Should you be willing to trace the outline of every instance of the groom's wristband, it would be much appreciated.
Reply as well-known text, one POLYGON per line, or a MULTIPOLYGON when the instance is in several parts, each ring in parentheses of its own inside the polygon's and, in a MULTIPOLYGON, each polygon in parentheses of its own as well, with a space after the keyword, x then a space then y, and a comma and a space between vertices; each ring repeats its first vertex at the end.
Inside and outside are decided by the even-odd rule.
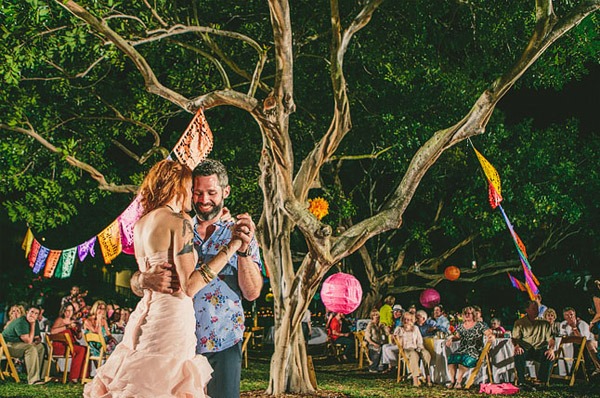
POLYGON ((240 251, 236 251, 236 254, 240 257, 249 257, 250 255, 250 246, 248 246, 246 250, 242 252, 240 251))

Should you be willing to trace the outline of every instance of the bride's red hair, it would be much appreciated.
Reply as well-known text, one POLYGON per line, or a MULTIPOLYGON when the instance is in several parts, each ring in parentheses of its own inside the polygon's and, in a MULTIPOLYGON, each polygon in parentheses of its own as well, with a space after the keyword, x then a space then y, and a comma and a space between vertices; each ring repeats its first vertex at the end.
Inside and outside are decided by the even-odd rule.
POLYGON ((142 216, 157 208, 165 205, 174 197, 183 200, 186 194, 186 186, 192 179, 192 172, 187 166, 175 161, 166 159, 159 162, 152 167, 140 187, 141 203, 143 209, 142 216))

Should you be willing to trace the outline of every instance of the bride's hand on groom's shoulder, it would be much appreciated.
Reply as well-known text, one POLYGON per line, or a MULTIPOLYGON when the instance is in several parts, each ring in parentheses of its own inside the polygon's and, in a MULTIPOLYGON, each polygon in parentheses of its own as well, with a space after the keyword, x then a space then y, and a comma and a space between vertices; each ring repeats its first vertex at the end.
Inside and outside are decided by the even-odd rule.
POLYGON ((180 288, 179 280, 175 271, 174 266, 168 263, 165 263, 153 266, 143 273, 142 272, 143 280, 142 285, 144 289, 148 289, 154 291, 169 294, 176 293, 180 288))

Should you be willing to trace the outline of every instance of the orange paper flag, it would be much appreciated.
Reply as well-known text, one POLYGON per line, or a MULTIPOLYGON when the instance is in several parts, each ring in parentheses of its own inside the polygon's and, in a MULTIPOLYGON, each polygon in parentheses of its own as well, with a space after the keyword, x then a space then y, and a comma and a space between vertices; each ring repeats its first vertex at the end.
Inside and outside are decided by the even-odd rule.
POLYGON ((120 254, 122 249, 120 233, 120 228, 118 220, 115 220, 98 235, 98 241, 104 258, 105 264, 109 264, 120 254))

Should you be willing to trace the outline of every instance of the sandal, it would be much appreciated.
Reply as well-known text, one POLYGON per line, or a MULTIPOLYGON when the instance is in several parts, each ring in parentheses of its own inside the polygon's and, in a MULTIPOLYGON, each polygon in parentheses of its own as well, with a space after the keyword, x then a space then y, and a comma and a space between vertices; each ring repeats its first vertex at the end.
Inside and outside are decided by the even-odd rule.
POLYGON ((455 383, 453 388, 456 389, 462 389, 462 387, 461 383, 457 381, 456 383, 455 383))

